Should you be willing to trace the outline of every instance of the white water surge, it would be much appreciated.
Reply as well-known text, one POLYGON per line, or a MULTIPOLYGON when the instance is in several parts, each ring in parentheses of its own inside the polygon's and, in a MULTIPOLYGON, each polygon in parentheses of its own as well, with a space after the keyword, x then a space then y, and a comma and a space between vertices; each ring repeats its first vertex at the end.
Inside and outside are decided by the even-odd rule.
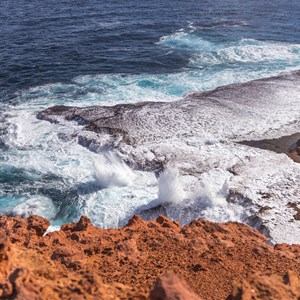
POLYGON ((167 203, 165 204, 171 203, 177 205, 175 204, 180 204, 184 198, 184 193, 181 182, 180 183, 180 178, 178 169, 174 168, 169 168, 160 174, 158 182, 158 200, 162 203, 167 203))
POLYGON ((112 186, 127 186, 132 184, 134 180, 135 176, 134 172, 121 160, 116 157, 116 156, 109 152, 110 153, 104 153, 102 157, 98 157, 94 163, 96 178, 97 183, 99 184, 101 188, 106 188, 112 186))

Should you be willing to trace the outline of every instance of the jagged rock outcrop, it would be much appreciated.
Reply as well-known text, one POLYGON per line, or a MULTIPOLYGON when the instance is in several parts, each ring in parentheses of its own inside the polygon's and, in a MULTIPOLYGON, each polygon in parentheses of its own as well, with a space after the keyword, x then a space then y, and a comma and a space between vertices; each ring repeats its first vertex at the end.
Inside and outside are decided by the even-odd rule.
MULTIPOLYGON (((0 296, 4 299, 154 299, 225 299, 232 293, 231 299, 249 299, 238 297, 251 286, 263 285, 273 293, 274 286, 266 284, 270 277, 252 275, 258 272, 272 274, 277 280, 289 272, 290 284, 283 280, 284 292, 274 291, 280 295, 294 290, 293 279, 300 275, 299 246, 279 245, 273 247, 268 244, 266 238, 258 232, 245 225, 232 222, 219 224, 199 219, 183 227, 161 215, 157 220, 146 222, 137 216, 133 217, 125 227, 118 229, 103 229, 94 227, 88 218, 82 216, 78 223, 70 223, 62 226, 61 230, 43 235, 49 223, 45 219, 35 216, 28 218, 0 216, 0 296), (178 274, 186 283, 177 278, 178 274), (161 277, 165 273, 169 274, 161 277)), ((264 298, 257 287, 257 299, 280 299, 278 298, 264 298)))
POLYGON ((103 283, 101 277, 91 270, 82 270, 79 272, 73 272, 68 269, 61 269, 47 254, 43 253, 43 247, 35 249, 29 247, 13 244, 6 236, 0 235, 0 299, 37 300, 85 299, 128 299, 136 297, 135 299, 147 299, 147 294, 141 289, 133 288, 122 284, 116 283, 107 285, 103 283))

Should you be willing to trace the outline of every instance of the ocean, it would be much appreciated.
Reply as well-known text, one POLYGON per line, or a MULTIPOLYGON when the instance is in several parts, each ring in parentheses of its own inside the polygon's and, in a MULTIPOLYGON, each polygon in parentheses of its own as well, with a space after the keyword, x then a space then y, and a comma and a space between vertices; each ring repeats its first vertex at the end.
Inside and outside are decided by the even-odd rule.
MULTIPOLYGON (((172 174, 158 182, 156 174, 143 170, 133 170, 113 156, 103 161, 103 154, 78 144, 76 124, 56 124, 36 119, 37 112, 54 105, 72 105, 82 107, 96 105, 109 105, 150 101, 174 102, 191 92, 212 90, 220 86, 273 76, 300 68, 300 1, 268 0, 180 1, 157 0, 153 1, 70 1, 3 0, 0 10, 0 102, 0 213, 27 216, 36 213, 50 219, 53 229, 67 222, 77 220, 82 213, 88 215, 96 225, 104 227, 117 227, 126 224, 127 220, 141 208, 148 208, 159 203, 159 186, 173 176, 175 184, 170 192, 173 196, 183 193, 177 180, 178 174, 172 174), (111 169, 119 176, 111 178, 111 169)), ((207 218, 217 221, 237 220, 230 214, 210 214, 207 218)), ((217 175, 216 185, 223 185, 217 175)), ((203 203, 200 209, 205 210, 203 203)))

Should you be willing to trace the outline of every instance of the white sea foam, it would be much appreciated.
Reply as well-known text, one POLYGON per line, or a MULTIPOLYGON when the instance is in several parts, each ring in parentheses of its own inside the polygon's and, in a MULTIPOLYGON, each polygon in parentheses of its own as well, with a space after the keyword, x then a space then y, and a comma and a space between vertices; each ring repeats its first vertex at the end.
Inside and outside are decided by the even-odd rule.
POLYGON ((197 50, 198 51, 211 51, 216 47, 213 43, 198 36, 197 35, 190 32, 179 31, 175 33, 170 35, 161 37, 158 43, 159 44, 163 44, 169 47, 177 49, 183 49, 193 51, 197 50))
POLYGON ((164 172, 160 174, 158 181, 158 198, 161 203, 164 203, 179 204, 184 198, 185 197, 181 182, 180 181, 179 173, 178 169, 173 167, 174 168, 167 168, 164 172))
POLYGON ((223 205, 227 205, 226 197, 228 196, 229 192, 228 184, 230 173, 223 170, 214 169, 207 173, 204 173, 200 180, 200 185, 198 189, 194 195, 203 203, 204 207, 213 207, 223 205))
POLYGON ((264 62, 268 64, 275 64, 280 62, 293 63, 299 63, 300 45, 298 44, 293 44, 269 42, 263 42, 252 40, 247 40, 245 39, 238 42, 230 43, 225 47, 219 48, 217 47, 214 52, 202 52, 194 55, 191 59, 191 65, 203 65, 203 63, 212 65, 216 64, 233 63, 249 63, 254 64, 260 62, 260 63, 264 62))
POLYGON ((135 176, 134 172, 127 166, 124 162, 117 158, 117 156, 109 152, 110 153, 105 153, 101 156, 98 157, 97 161, 94 162, 95 171, 97 183, 103 188, 106 188, 110 186, 126 186, 132 184, 135 176))
POLYGON ((256 70, 256 72, 263 71, 268 71, 270 76, 278 67, 285 68, 284 70, 290 70, 294 67, 298 67, 300 63, 300 45, 287 43, 270 41, 266 42, 252 39, 243 39, 232 42, 217 43, 217 42, 207 40, 189 30, 182 30, 170 35, 161 37, 159 43, 167 47, 175 49, 183 49, 191 53, 190 62, 190 66, 195 67, 207 67, 215 65, 222 64, 223 70, 228 71, 224 67, 225 64, 229 70, 231 68, 231 64, 235 63, 240 65, 239 73, 244 70, 252 71, 256 63, 265 63, 264 68, 260 66, 256 70), (252 67, 241 65, 245 63, 250 63, 252 67), (281 64, 284 63, 285 67, 281 64))
POLYGON ((207 172, 203 173, 199 180, 199 182, 194 193, 194 206, 202 207, 201 217, 203 217, 212 221, 222 222, 229 221, 241 221, 241 217, 244 211, 244 210, 241 206, 232 204, 227 201, 229 194, 230 181, 232 176, 229 172, 221 168, 215 168, 217 169, 212 169, 207 172))
POLYGON ((53 124, 35 119, 33 111, 22 110, 18 107, 12 109, 8 118, 8 133, 4 139, 6 144, 11 150, 5 156, 7 166, 14 166, 28 174, 28 181, 12 184, 9 195, 1 193, 1 202, 0 212, 16 214, 27 216, 34 214, 41 215, 51 220, 54 229, 71 218, 75 219, 84 214, 90 217, 95 224, 104 227, 117 227, 125 224, 128 219, 142 206, 146 206, 157 197, 157 181, 154 174, 146 172, 134 172, 119 158, 112 153, 104 152, 98 153, 92 152, 78 144, 77 135, 82 127, 72 123, 53 124), (21 192, 25 193, 23 197, 14 197, 21 192))
POLYGON ((16 215, 20 215, 24 217, 28 217, 32 215, 39 215, 45 218, 50 219, 54 218, 55 217, 57 213, 57 209, 53 203, 52 200, 46 197, 37 195, 39 196, 30 196, 30 198, 14 207, 11 211, 12 214, 16 215))
POLYGON ((87 193, 80 193, 78 203, 78 208, 81 214, 84 214, 90 217, 95 225, 107 228, 114 228, 125 225, 129 218, 133 215, 145 209, 150 208, 156 205, 157 191, 157 180, 153 173, 137 171, 135 171, 135 175, 132 179, 132 184, 124 186, 115 186, 110 185, 108 188, 100 189, 95 189, 87 193))

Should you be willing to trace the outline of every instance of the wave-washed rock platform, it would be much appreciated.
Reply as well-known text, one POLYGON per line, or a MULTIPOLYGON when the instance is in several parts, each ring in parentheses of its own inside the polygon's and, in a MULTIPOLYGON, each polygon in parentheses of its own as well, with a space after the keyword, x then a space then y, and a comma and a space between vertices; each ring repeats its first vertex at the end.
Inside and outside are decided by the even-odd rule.
MULTIPOLYGON (((272 243, 284 242, 291 243, 300 243, 300 224, 298 218, 300 182, 300 166, 284 154, 285 145, 280 143, 280 137, 290 135, 290 144, 296 143, 300 126, 300 70, 275 77, 221 87, 212 91, 191 93, 178 102, 148 102, 107 107, 103 106, 95 106, 86 108, 57 106, 46 109, 38 114, 38 118, 54 122, 74 121, 78 123, 77 139, 79 143, 96 152, 114 151, 124 161, 134 169, 145 170, 159 174, 164 171, 177 180, 175 185, 179 182, 183 191, 174 202, 170 199, 154 205, 153 209, 137 212, 146 219, 156 218, 161 212, 173 220, 178 219, 183 225, 200 216, 213 221, 239 221, 250 225, 266 235, 272 243), (277 141, 280 151, 273 151, 277 141)), ((298 154, 293 152, 294 159, 298 154)))

